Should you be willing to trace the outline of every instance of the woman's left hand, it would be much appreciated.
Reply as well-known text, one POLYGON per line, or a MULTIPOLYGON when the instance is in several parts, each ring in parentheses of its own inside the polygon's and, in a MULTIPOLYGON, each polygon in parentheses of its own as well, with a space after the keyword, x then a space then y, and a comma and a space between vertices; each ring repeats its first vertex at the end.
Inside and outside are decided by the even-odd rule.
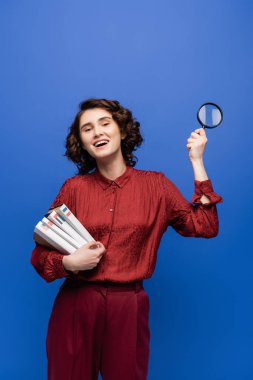
POLYGON ((190 160, 201 159, 202 159, 205 147, 206 144, 208 140, 206 136, 206 134, 204 128, 199 128, 192 132, 190 136, 187 140, 187 148, 189 151, 189 156, 190 160))

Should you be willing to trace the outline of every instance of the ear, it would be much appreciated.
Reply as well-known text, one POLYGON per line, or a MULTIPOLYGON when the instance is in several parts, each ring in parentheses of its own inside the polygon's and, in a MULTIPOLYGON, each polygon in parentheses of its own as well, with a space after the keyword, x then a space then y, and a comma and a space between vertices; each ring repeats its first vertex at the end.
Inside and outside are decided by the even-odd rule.
POLYGON ((121 140, 124 140, 126 136, 126 133, 123 133, 122 131, 121 136, 121 140))

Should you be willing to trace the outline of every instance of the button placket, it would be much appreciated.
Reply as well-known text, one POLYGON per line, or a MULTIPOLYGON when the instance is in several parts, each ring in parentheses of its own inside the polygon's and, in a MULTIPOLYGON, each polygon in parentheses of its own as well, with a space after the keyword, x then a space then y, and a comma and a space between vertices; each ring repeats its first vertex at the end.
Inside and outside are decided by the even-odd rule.
POLYGON ((112 186, 111 192, 113 196, 112 197, 110 205, 112 205, 109 208, 109 212, 113 212, 115 207, 116 190, 116 186, 117 186, 115 182, 113 182, 111 186, 112 186))
POLYGON ((117 195, 117 187, 116 183, 112 183, 111 195, 110 199, 109 208, 109 212, 111 215, 111 224, 110 231, 108 239, 107 248, 108 246, 110 241, 111 233, 113 227, 114 221, 115 210, 117 195))

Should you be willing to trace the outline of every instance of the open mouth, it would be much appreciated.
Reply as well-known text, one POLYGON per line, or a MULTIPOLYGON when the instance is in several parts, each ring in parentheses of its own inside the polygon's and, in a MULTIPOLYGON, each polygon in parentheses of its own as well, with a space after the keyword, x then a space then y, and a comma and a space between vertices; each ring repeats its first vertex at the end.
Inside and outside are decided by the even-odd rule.
POLYGON ((102 140, 94 144, 95 148, 101 148, 105 146, 110 142, 106 140, 102 140))

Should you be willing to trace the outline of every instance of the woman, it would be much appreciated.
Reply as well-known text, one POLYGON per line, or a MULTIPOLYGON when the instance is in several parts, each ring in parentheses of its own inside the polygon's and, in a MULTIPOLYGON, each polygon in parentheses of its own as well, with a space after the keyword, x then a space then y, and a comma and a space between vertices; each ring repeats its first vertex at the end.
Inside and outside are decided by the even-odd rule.
POLYGON ((95 380, 101 371, 103 380, 143 380, 147 378, 148 368, 150 335, 149 324, 149 298, 143 286, 143 280, 151 277, 155 268, 157 251, 163 234, 170 225, 180 234, 187 237, 197 237, 212 238, 218 234, 218 220, 216 203, 222 202, 223 198, 213 191, 211 180, 207 176, 203 162, 203 153, 207 140, 204 128, 196 129, 187 140, 187 146, 194 173, 195 192, 192 198, 192 203, 188 202, 174 184, 161 172, 134 169, 136 163, 133 152, 143 141, 140 131, 140 124, 133 118, 132 113, 118 102, 104 99, 88 99, 80 104, 80 110, 76 116, 67 137, 65 155, 78 166, 78 174, 65 181, 50 208, 64 202, 96 240, 81 247, 72 255, 63 255, 55 250, 50 250, 37 244, 32 253, 31 262, 41 276, 48 282, 65 277, 65 281, 61 287, 54 303, 48 326, 46 343, 48 362, 48 380, 95 380))

